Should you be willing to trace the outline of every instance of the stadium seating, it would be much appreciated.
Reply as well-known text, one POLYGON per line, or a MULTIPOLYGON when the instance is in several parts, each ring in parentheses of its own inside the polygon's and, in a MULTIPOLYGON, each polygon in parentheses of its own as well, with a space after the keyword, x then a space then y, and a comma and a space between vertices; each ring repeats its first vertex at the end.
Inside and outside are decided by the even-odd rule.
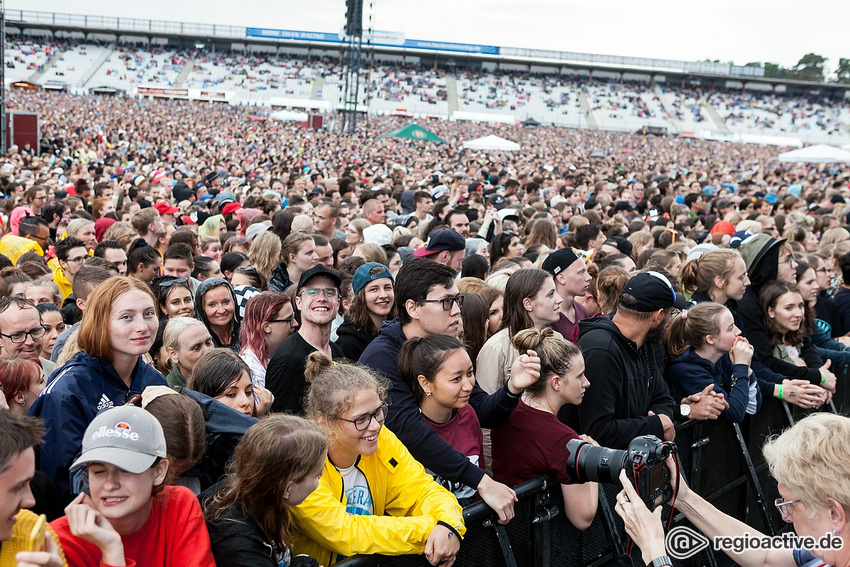
MULTIPOLYGON (((507 70, 453 72, 415 65, 369 64, 361 73, 359 95, 362 108, 372 114, 398 114, 452 118, 454 112, 505 121, 520 121, 531 118, 541 123, 559 126, 633 132, 645 128, 659 128, 678 134, 717 132, 726 136, 749 135, 797 138, 806 143, 850 144, 850 103, 813 96, 796 96, 766 92, 726 90, 707 92, 671 83, 652 84, 638 80, 619 81, 610 77, 589 79, 586 75, 549 74, 507 70)), ((36 77, 39 84, 63 83, 78 92, 108 86, 133 94, 138 85, 224 91, 231 104, 332 109, 344 107, 342 65, 337 57, 306 58, 302 55, 219 50, 214 53, 203 50, 183 51, 168 47, 80 43, 69 40, 57 42, 15 36, 6 42, 6 83, 36 77)))

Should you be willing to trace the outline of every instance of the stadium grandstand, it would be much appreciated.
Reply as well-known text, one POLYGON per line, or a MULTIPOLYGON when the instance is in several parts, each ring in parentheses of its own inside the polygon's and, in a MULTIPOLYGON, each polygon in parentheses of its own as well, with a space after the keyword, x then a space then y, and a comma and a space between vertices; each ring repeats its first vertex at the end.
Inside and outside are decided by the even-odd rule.
MULTIPOLYGON (((850 144, 850 86, 765 77, 761 68, 716 63, 647 59, 410 40, 398 46, 376 42, 364 43, 365 58, 358 95, 359 109, 370 114, 514 124, 528 120, 547 125, 625 132, 642 132, 789 146, 818 143, 841 145, 850 144)), ((336 34, 21 11, 8 11, 5 63, 5 84, 86 94, 92 93, 196 99, 292 111, 289 116, 301 117, 305 113, 331 113, 343 107, 343 40, 336 34)))

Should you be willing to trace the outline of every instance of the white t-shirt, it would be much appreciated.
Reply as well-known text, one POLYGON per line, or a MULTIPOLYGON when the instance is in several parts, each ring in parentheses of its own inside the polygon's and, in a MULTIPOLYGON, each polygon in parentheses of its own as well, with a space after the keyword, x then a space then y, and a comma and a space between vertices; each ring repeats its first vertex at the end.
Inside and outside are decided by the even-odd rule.
POLYGON ((343 479, 344 490, 346 497, 346 513, 354 515, 374 515, 374 507, 372 498, 368 483, 364 474, 357 466, 357 462, 351 466, 344 469, 336 467, 343 479))

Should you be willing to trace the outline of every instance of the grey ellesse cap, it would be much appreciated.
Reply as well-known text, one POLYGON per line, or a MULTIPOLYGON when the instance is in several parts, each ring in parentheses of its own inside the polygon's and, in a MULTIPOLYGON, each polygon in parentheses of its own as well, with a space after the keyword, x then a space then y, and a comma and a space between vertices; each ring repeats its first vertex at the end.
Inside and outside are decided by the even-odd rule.
POLYGON ((133 406, 122 406, 107 410, 97 415, 86 429, 82 444, 82 454, 72 465, 72 469, 91 463, 107 463, 131 473, 138 474, 150 468, 158 458, 166 458, 166 442, 161 425, 153 415, 143 409, 133 406))

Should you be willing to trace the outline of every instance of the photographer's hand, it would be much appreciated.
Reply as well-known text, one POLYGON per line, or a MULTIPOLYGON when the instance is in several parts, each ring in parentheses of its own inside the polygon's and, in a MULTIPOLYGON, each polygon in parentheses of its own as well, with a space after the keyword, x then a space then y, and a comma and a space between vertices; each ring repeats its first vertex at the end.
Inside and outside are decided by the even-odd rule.
POLYGON ((617 495, 614 511, 623 519, 626 532, 640 549, 644 563, 648 563, 657 557, 666 555, 664 539, 665 539, 664 530, 661 519, 661 506, 651 513, 632 485, 626 474, 625 470, 621 470, 619 478, 624 489, 617 495))

